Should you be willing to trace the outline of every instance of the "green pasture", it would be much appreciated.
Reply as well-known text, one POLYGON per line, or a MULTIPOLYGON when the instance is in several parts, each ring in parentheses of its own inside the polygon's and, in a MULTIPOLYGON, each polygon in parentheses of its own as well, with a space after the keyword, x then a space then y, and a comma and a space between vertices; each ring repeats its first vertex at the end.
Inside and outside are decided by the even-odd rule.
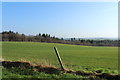
POLYGON ((62 44, 52 43, 48 43, 30 42, 2 42, 2 56, 4 60, 17 61, 23 60, 24 61, 29 61, 33 63, 34 64, 39 64, 43 63, 44 64, 53 65, 59 67, 56 55, 55 54, 53 47, 56 46, 59 52, 63 62, 66 68, 75 69, 73 70, 78 70, 82 68, 101 68, 117 70, 118 64, 118 48, 116 47, 98 47, 88 46, 74 45, 62 44))

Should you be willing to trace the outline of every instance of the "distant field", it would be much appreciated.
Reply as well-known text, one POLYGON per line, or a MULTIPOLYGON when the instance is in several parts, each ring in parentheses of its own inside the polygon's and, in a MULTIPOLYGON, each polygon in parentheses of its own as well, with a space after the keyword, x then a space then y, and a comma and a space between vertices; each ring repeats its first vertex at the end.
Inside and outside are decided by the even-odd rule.
POLYGON ((73 45, 61 44, 47 43, 29 42, 3 42, 2 45, 2 51, 3 59, 8 60, 16 61, 21 60, 31 61, 32 63, 36 63, 38 64, 43 62, 44 63, 50 64, 53 65, 58 66, 58 62, 54 51, 53 48, 54 46, 57 47, 62 59, 64 64, 66 68, 75 69, 73 70, 78 70, 82 68, 103 68, 117 70, 118 64, 118 48, 116 47, 97 47, 87 46, 73 45))

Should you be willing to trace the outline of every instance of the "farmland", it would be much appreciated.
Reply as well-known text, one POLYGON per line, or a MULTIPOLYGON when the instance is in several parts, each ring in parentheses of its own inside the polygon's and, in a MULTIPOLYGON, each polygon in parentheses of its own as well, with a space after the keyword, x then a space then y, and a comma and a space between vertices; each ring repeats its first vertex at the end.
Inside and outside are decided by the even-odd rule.
POLYGON ((33 63, 34 64, 40 64, 53 65, 59 67, 57 59, 55 53, 53 49, 54 46, 57 47, 62 59, 63 63, 64 64, 66 68, 70 69, 77 70, 88 68, 90 69, 88 70, 99 69, 97 68, 101 69, 101 68, 113 70, 117 70, 118 54, 118 48, 116 47, 97 47, 89 46, 71 45, 63 44, 51 43, 47 43, 29 42, 3 42, 2 45, 2 56, 4 60, 13 61, 29 61, 33 63))

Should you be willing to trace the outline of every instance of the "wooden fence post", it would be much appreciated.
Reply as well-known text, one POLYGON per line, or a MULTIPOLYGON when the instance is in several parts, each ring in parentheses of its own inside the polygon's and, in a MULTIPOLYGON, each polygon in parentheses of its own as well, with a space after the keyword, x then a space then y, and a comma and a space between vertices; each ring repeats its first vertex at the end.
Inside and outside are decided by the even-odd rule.
POLYGON ((62 70, 64 71, 64 69, 61 58, 60 57, 59 53, 56 47, 54 47, 55 52, 57 56, 58 60, 62 70))

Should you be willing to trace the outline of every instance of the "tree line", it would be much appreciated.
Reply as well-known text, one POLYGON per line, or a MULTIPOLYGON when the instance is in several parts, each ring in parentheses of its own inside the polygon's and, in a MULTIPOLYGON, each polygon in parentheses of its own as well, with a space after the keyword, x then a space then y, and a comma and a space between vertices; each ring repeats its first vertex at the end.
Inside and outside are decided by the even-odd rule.
POLYGON ((2 31, 4 32, 0 33, 1 38, 2 36, 2 41, 15 41, 30 42, 42 42, 55 43, 70 44, 77 45, 81 45, 96 46, 118 46, 118 44, 119 40, 97 40, 83 39, 76 40, 75 38, 71 38, 70 40, 66 40, 62 38, 57 38, 59 37, 52 36, 49 34, 43 33, 42 35, 41 33, 34 35, 28 35, 30 36, 23 34, 21 34, 17 32, 9 31, 2 31))

